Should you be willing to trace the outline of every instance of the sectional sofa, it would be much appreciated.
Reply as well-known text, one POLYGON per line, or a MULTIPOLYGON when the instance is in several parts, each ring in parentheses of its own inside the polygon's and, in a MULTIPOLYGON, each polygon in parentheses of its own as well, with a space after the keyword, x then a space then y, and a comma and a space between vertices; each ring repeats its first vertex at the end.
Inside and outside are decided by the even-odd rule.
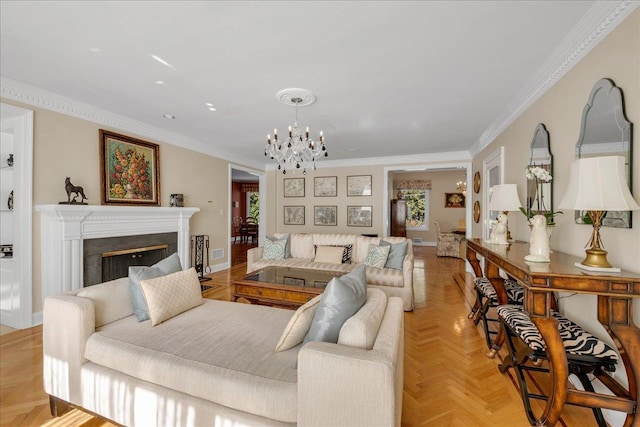
POLYGON ((126 426, 391 426, 399 426, 402 409, 404 324, 402 300, 375 289, 368 289, 365 304, 342 326, 337 343, 321 342, 301 343, 283 351, 275 351, 296 312, 277 308, 203 299, 198 305, 153 326, 154 320, 137 321, 131 301, 129 278, 124 278, 45 299, 43 328, 44 388, 51 398, 52 413, 56 414, 60 403, 69 403, 126 426))
POLYGON ((390 296, 396 296, 402 298, 404 311, 412 311, 414 306, 413 279, 414 258, 411 240, 403 237, 369 237, 353 234, 293 233, 289 235, 283 234, 275 234, 274 238, 289 238, 290 257, 282 259, 268 259, 263 256, 263 247, 253 248, 247 251, 247 273, 251 273, 269 266, 284 266, 296 268, 343 272, 347 273, 364 262, 370 245, 380 245, 383 240, 391 244, 407 242, 406 255, 401 265, 401 269, 366 267, 367 286, 371 288, 377 288, 382 290, 390 296), (342 263, 315 262, 316 249, 320 246, 351 246, 351 263, 342 263))

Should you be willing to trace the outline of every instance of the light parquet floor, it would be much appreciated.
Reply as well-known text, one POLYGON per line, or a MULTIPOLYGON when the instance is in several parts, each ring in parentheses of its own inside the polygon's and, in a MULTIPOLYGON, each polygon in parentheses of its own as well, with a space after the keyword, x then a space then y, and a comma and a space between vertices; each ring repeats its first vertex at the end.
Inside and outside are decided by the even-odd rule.
MULTIPOLYGON (((452 258, 437 258, 433 247, 415 247, 416 265, 414 276, 416 307, 413 312, 405 313, 405 368, 402 425, 409 427, 418 426, 475 427, 516 427, 528 425, 518 392, 511 378, 498 372, 499 359, 488 359, 485 355, 487 351, 482 333, 467 317, 472 296, 468 289, 472 282, 470 276, 465 274, 463 261, 452 258), (458 274, 459 284, 452 278, 458 274)), ((112 424, 75 409, 56 420, 50 416, 47 397, 42 390, 42 330, 40 326, 0 336, 0 425, 16 427, 30 426, 67 427, 106 427, 112 424)), ((212 274, 212 283, 219 285, 204 293, 206 298, 226 300, 231 298, 231 283, 234 278, 244 276, 246 267, 245 263, 237 263, 231 269, 212 274)), ((585 408, 567 407, 559 424, 568 427, 586 427, 595 426, 591 412, 585 408)))

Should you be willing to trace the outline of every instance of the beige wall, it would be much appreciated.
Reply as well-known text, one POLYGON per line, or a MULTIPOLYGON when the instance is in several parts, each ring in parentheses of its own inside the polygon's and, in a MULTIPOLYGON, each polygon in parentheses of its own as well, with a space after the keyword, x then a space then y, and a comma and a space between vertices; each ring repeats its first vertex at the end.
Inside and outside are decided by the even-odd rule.
MULTIPOLYGON (((66 176, 71 177, 74 184, 83 187, 89 204, 100 204, 99 128, 137 137, 136 135, 44 109, 3 99, 4 103, 15 105, 34 111, 34 147, 33 205, 55 204, 66 199, 64 181, 66 176)), ((181 193, 185 194, 185 205, 200 208, 200 212, 193 216, 191 222, 191 234, 208 234, 210 238, 210 249, 225 248, 225 258, 211 263, 212 265, 230 261, 227 252, 229 231, 227 202, 229 195, 228 162, 203 154, 146 138, 139 138, 160 144, 160 177, 162 206, 168 206, 170 193, 181 193)), ((42 310, 40 231, 40 214, 34 211, 33 222, 33 312, 42 310)))
MULTIPOLYGON (((535 127, 539 123, 544 123, 550 134, 551 149, 554 156, 554 207, 558 204, 568 184, 569 166, 574 157, 574 148, 579 136, 582 112, 594 84, 601 78, 609 78, 622 90, 627 119, 635 125, 635 148, 633 152, 633 177, 632 188, 636 201, 640 199, 640 150, 638 146, 637 130, 640 123, 640 9, 637 9, 604 40, 589 53, 553 87, 473 160, 473 172, 481 170, 483 159, 500 146, 505 146, 505 183, 517 183, 521 201, 525 200, 525 179, 523 171, 528 162, 529 146, 535 127)), ((601 235, 610 263, 636 273, 640 273, 640 211, 634 211, 632 229, 602 228, 601 235)), ((579 256, 584 256, 584 247, 589 239, 592 230, 589 226, 575 224, 573 211, 556 217, 556 226, 551 239, 551 248, 579 256)), ((596 297, 589 295, 572 295, 560 294, 559 305, 564 314, 597 335, 613 344, 605 330, 596 320, 596 297)), ((529 241, 529 231, 523 215, 515 213, 509 216, 509 222, 514 238, 529 241)), ((640 324, 640 304, 636 303, 633 311, 635 324, 640 324)), ((480 224, 473 226, 473 237, 481 237, 480 224)), ((618 380, 626 381, 622 368, 615 373, 618 380)), ((481 200, 480 195, 474 195, 474 200, 481 200)))
MULTIPOLYGON (((454 228, 458 228, 458 221, 465 219, 465 209, 461 208, 445 208, 445 193, 457 193, 456 183, 461 180, 465 179, 465 174, 461 171, 427 171, 425 172, 395 172, 391 174, 393 181, 406 180, 432 180, 432 186, 430 194, 428 231, 417 231, 407 230, 407 238, 419 237, 425 242, 435 243, 437 239, 435 228, 433 221, 439 221, 442 231, 446 231, 454 228)), ((394 198, 396 197, 395 193, 391 193, 394 198)), ((394 182, 393 188, 397 188, 394 182)))
POLYGON ((362 167, 336 168, 322 168, 306 175, 288 173, 284 176, 281 172, 269 171, 268 176, 269 207, 267 233, 277 232, 282 233, 300 232, 315 233, 347 233, 366 234, 375 233, 383 236, 382 212, 383 206, 382 196, 383 174, 383 167, 360 166, 362 167), (348 175, 372 175, 372 196, 347 196, 346 185, 348 175), (347 227, 347 206, 372 206, 372 227, 347 227), (314 177, 337 176, 337 197, 314 197, 314 177), (337 226, 314 226, 314 206, 326 206, 337 206, 337 226), (284 206, 305 206, 305 226, 284 225, 284 206), (305 178, 305 197, 284 197, 283 188, 285 178, 301 178, 305 178))

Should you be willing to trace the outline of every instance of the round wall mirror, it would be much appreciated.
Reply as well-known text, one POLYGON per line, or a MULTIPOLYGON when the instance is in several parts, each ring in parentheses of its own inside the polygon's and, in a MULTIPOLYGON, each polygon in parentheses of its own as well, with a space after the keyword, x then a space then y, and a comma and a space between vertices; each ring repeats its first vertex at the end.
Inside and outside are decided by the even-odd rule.
MULTIPOLYGON (((577 158, 608 156, 623 156, 625 160, 625 169, 627 184, 631 190, 631 124, 625 117, 622 92, 610 79, 600 79, 594 86, 583 111, 580 135, 575 148, 577 158)), ((631 211, 608 211, 602 222, 602 226, 622 228, 631 228, 631 211)), ((576 211, 576 223, 584 223, 586 211, 576 211)))

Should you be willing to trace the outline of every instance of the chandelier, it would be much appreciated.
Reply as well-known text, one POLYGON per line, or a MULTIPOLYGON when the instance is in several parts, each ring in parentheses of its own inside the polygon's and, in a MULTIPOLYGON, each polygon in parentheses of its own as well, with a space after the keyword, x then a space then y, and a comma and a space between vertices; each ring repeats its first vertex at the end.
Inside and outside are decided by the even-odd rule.
POLYGON ((273 140, 270 134, 267 135, 267 141, 264 151, 265 155, 277 161, 279 170, 286 174, 289 169, 302 169, 304 174, 310 169, 316 170, 315 160, 321 157, 328 157, 328 152, 322 130, 316 143, 310 136, 309 126, 303 131, 298 125, 298 107, 308 106, 316 101, 316 97, 307 89, 291 88, 281 90, 276 94, 276 98, 286 105, 295 106, 295 122, 288 127, 288 134, 284 139, 279 139, 277 129, 274 129, 273 140))
POLYGON ((462 180, 457 182, 456 185, 457 190, 460 192, 465 196, 466 196, 467 185, 466 180, 466 176, 465 179, 462 180))

